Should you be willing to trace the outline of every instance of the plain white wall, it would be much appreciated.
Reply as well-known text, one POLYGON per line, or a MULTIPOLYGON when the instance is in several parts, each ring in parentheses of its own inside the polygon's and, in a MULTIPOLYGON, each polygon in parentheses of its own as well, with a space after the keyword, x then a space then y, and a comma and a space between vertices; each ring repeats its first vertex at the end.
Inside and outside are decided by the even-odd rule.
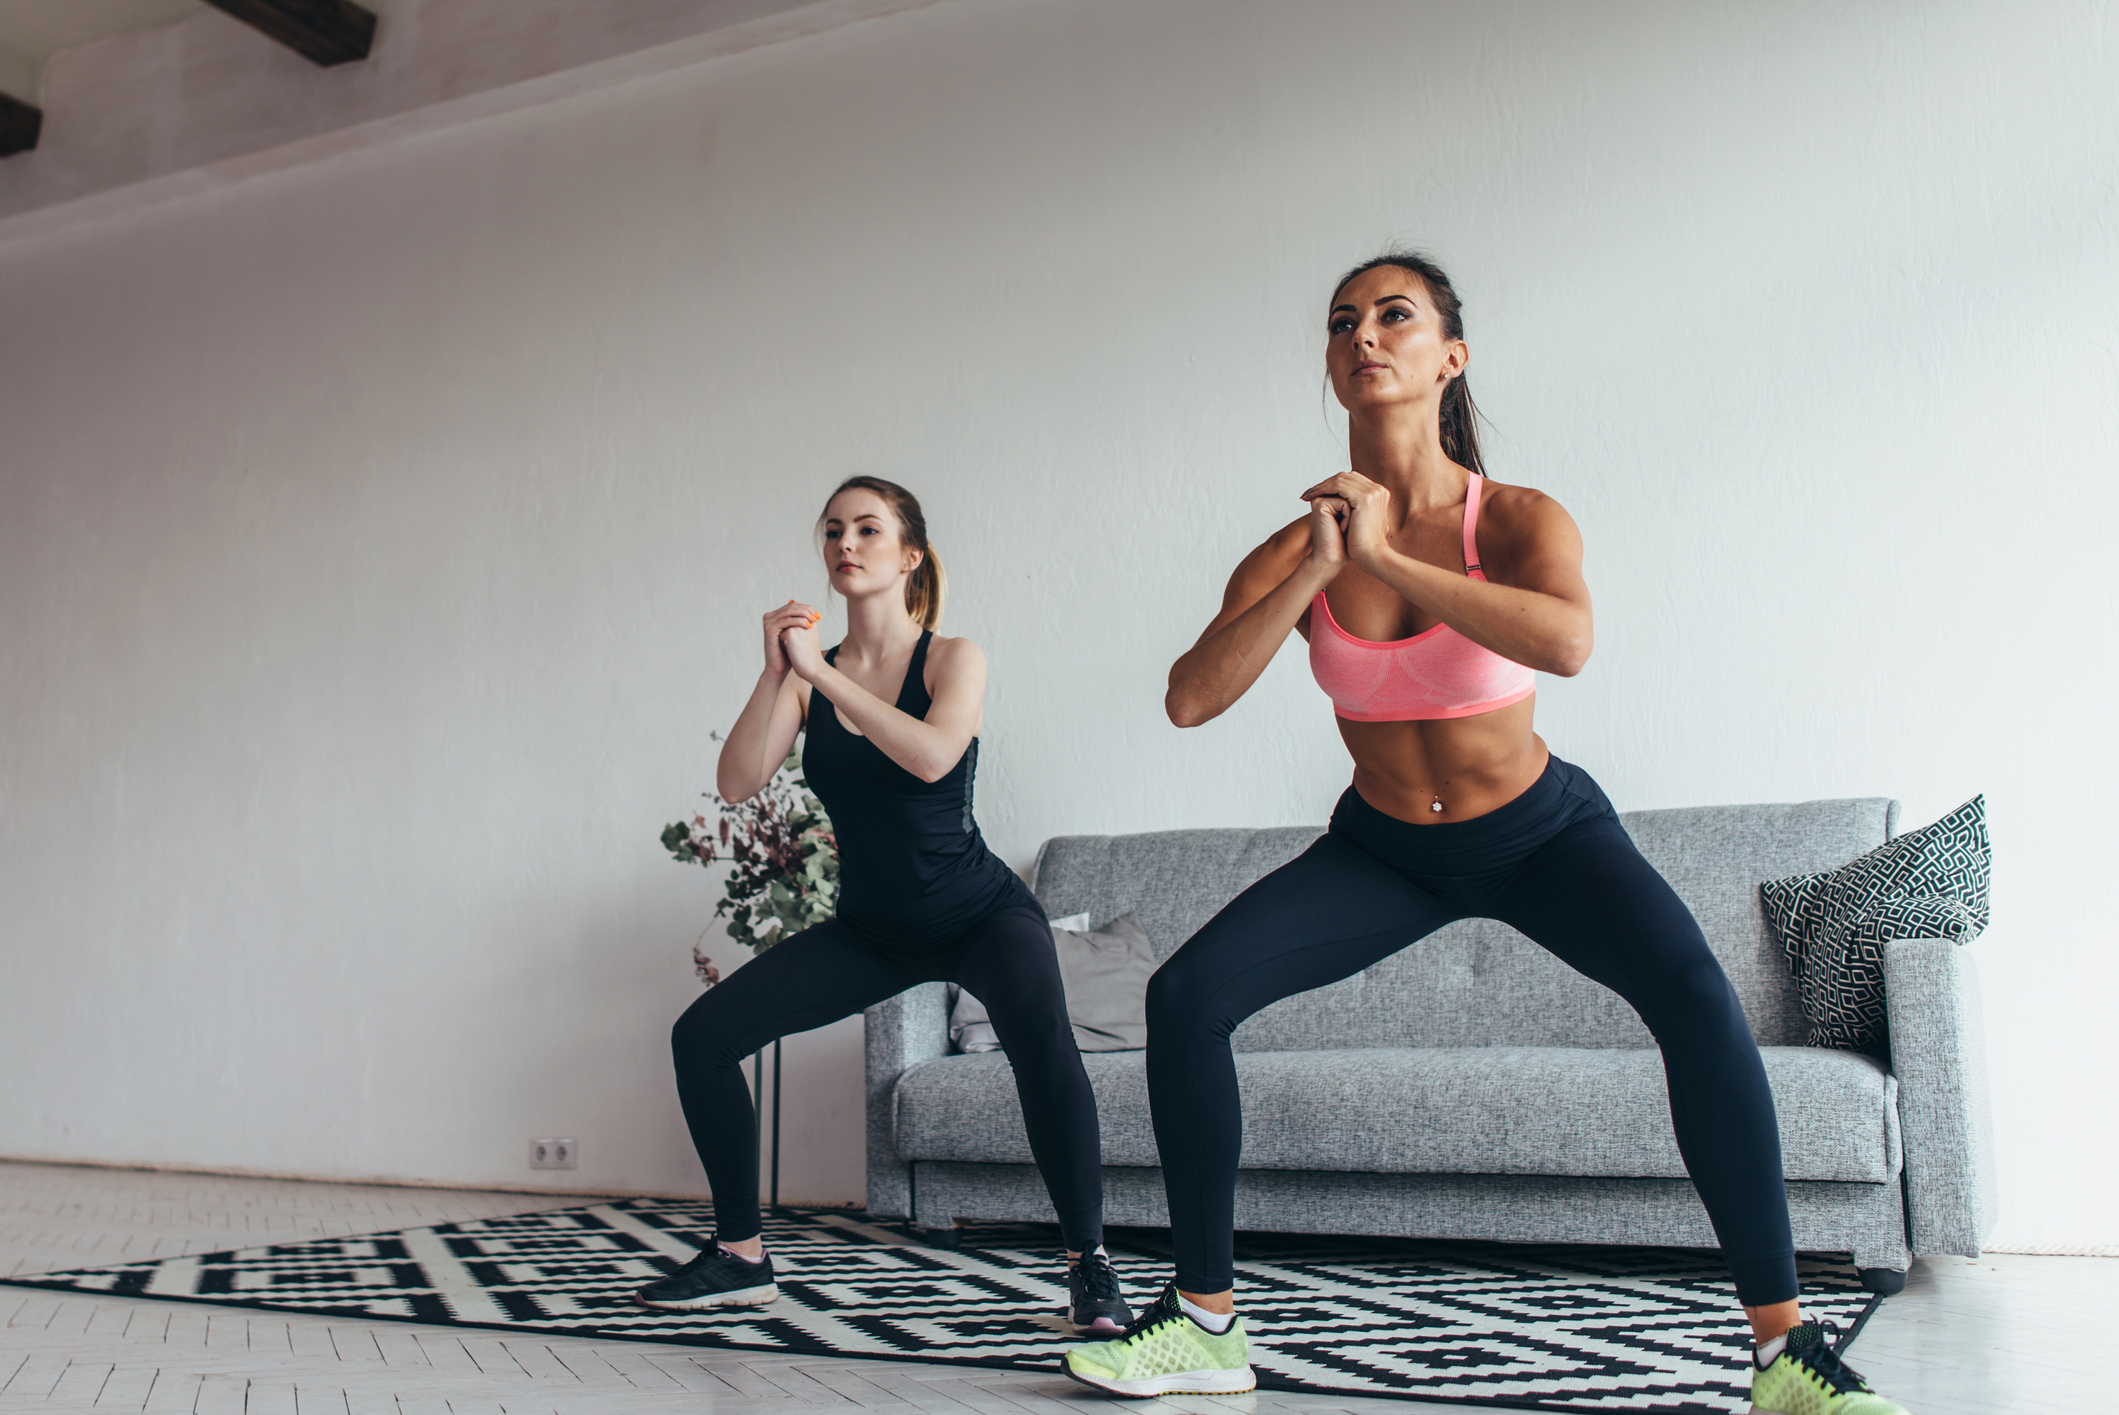
MULTIPOLYGON (((2119 1242, 2106 1176, 2119 1150, 2096 1114, 2114 1073, 2112 666, 2105 627, 2119 326, 2119 51, 2100 6, 1316 4, 957 0, 0 246, 0 1153, 492 1184, 524 1182, 527 1136, 579 1136, 581 1189, 700 1190, 666 1063, 713 881, 664 858, 654 836, 711 786, 713 746, 756 674, 756 615, 775 600, 822 593, 808 532, 824 489, 854 470, 898 477, 921 493, 953 578, 952 630, 980 640, 994 667, 979 810, 994 846, 1018 865, 1051 833, 1320 821, 1349 773, 1325 704, 1292 651, 1220 722, 1180 734, 1160 714, 1163 673, 1215 606, 1227 571, 1344 452, 1320 394, 1321 305, 1338 270, 1396 239, 1438 252, 1463 291, 1497 475, 1551 490, 1583 525, 1601 632, 1587 673, 1542 687, 1540 729, 1626 807, 1893 793, 1916 825, 1985 790, 1998 854, 1994 926, 1982 940, 2008 1241, 2119 1242)), ((860 1194, 859 1022, 794 1044, 787 1193, 848 1200, 860 1194)))

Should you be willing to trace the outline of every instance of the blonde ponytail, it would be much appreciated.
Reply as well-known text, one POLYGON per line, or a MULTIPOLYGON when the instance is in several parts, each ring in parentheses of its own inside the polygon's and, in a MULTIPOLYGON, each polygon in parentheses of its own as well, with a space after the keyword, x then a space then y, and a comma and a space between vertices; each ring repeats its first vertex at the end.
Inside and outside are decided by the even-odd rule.
POLYGON ((930 541, 924 548, 923 558, 908 577, 905 594, 907 612, 926 630, 938 630, 943 615, 946 586, 946 575, 940 556, 930 541))

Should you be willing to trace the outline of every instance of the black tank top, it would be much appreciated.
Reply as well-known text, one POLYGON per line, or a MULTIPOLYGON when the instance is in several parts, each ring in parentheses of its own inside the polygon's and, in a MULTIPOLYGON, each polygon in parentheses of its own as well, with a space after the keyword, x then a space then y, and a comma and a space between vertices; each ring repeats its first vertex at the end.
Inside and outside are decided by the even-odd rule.
MULTIPOLYGON (((846 730, 822 689, 812 690, 802 762, 805 777, 831 817, 840 859, 839 918, 873 944, 898 951, 925 952, 937 949, 995 910, 1032 897, 1015 873, 986 847, 973 816, 973 789, 978 743, 975 737, 954 767, 938 781, 925 782, 893 761, 869 739, 846 730)), ((932 631, 922 631, 894 706, 923 722, 932 704, 923 679, 932 631)), ((824 656, 835 665, 837 646, 824 656)))

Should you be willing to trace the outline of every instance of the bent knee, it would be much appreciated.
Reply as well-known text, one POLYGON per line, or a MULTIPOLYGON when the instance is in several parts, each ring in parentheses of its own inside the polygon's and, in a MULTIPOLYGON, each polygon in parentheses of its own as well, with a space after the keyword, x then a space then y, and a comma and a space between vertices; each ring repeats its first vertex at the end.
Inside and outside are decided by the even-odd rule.
POLYGON ((1167 1037, 1201 1028, 1211 1028, 1211 1012, 1217 981, 1204 969, 1176 954, 1151 977, 1147 988, 1146 1015, 1150 1036, 1162 1035, 1167 1037))
POLYGON ((702 998, 682 1014, 672 1026, 670 1036, 672 1055, 680 1065, 732 1065, 740 1059, 741 1053, 728 1045, 731 1031, 717 1014, 719 1010, 706 1005, 708 999, 702 998))
POLYGON ((1690 957, 1657 979, 1651 1005, 1640 1008, 1645 1021, 1659 1036, 1667 1032, 1688 1032, 1697 1034, 1740 1033, 1749 1040, 1749 1028, 1738 997, 1715 957, 1702 946, 1697 957, 1690 957))
POLYGON ((988 1010, 996 1035, 1012 1064, 1034 1061, 1048 1054, 1078 1055, 1071 1021, 1063 1003, 1010 1008, 1004 1011, 988 1010))

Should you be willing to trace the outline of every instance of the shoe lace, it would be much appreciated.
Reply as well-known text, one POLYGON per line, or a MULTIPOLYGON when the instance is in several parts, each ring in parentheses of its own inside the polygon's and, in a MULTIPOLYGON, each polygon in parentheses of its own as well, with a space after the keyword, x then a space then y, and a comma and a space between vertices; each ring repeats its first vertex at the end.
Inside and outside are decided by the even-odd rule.
POLYGON ((710 1246, 696 1252, 694 1256, 669 1272, 666 1276, 673 1278, 690 1275, 707 1263, 716 1253, 716 1249, 710 1246))
POLYGON ((1114 1269, 1105 1254, 1090 1252, 1079 1259, 1076 1266, 1077 1279, 1088 1296, 1099 1301, 1118 1300, 1121 1296, 1121 1289, 1114 1269))
POLYGON ((1183 1316, 1174 1285, 1165 1288, 1157 1300, 1132 1322, 1115 1340, 1119 1342, 1130 1341, 1144 1334, 1154 1327, 1173 1321, 1182 1320, 1183 1316))
POLYGON ((1867 1392, 1871 1389, 1859 1373, 1845 1363, 1836 1344, 1831 1339, 1833 1329, 1820 1323, 1817 1343, 1796 1349, 1791 1346, 1789 1354, 1793 1360, 1815 1373, 1821 1382, 1835 1393, 1867 1392))

